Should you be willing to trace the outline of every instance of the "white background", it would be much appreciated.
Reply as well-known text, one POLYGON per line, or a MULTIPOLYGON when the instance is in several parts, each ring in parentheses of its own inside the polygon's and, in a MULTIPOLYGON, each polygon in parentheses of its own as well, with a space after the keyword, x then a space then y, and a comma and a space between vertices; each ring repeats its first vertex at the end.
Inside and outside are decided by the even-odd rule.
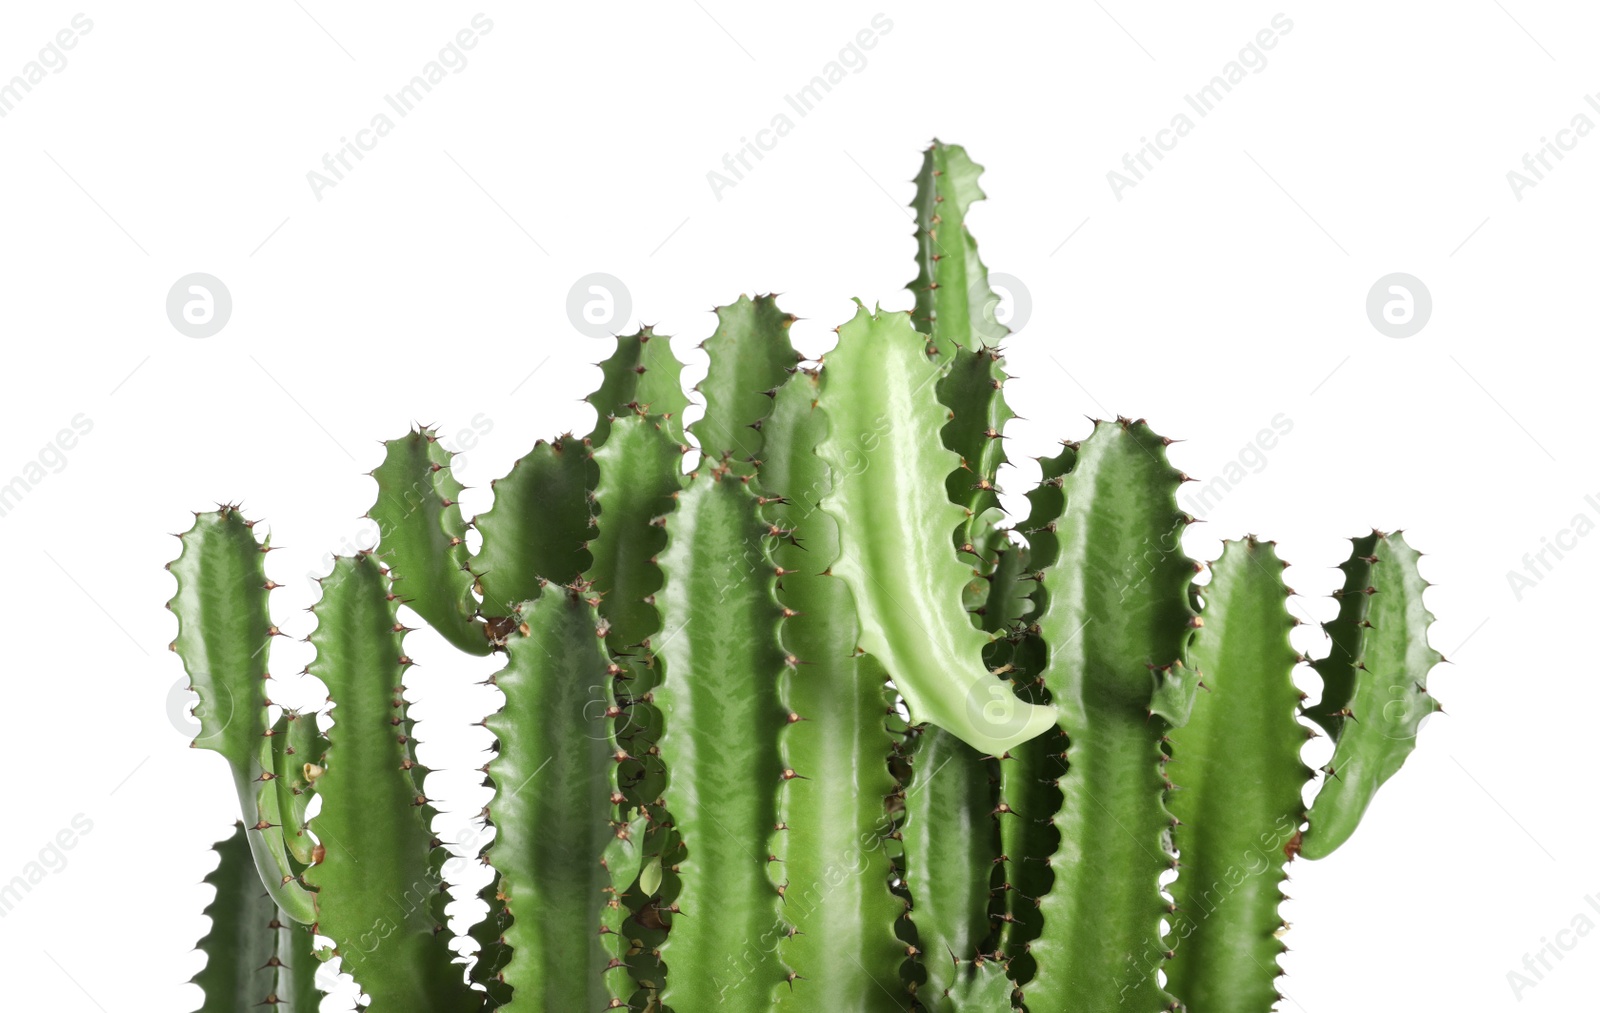
MULTIPOLYGON (((0 523, 7 778, 0 881, 12 877, 81 812, 94 828, 0 925, 0 971, 11 1007, 74 1011, 190 1010, 211 842, 227 834, 236 806, 221 757, 186 748, 165 563, 193 509, 236 498, 272 528, 277 621, 300 637, 326 551, 361 544, 382 440, 421 420, 451 433, 492 422, 460 467, 466 482, 483 487, 539 438, 592 425, 586 394, 610 343, 577 334, 565 307, 574 280, 598 270, 625 282, 638 320, 674 335, 697 376, 712 306, 745 292, 780 291, 804 350, 827 349, 854 296, 906 309, 912 264, 909 181, 931 136, 963 144, 988 170, 971 223, 989 268, 1020 280, 1032 310, 1009 344, 1013 504, 1038 473, 1029 457, 1089 431, 1088 415, 1141 415, 1175 439, 1175 463, 1201 479, 1217 475, 1280 412, 1294 430, 1189 533, 1188 551, 1204 559, 1246 531, 1278 539, 1300 615, 1326 619, 1349 535, 1400 527, 1427 556, 1434 644, 1454 660, 1431 680, 1446 709, 1342 852, 1293 869, 1287 1010, 1571 1009, 1591 995, 1600 938, 1587 938, 1518 1004, 1506 976, 1600 892, 1594 864, 1592 632, 1600 538, 1584 539, 1518 600, 1506 577, 1600 495, 1592 447, 1594 186, 1600 139, 1585 138, 1519 201, 1505 174, 1589 106, 1598 12, 1531 0, 1338 6, 1069 4, 737 5, 726 0, 495 8, 278 1, 249 6, 185 3, 81 9, 94 27, 0 122, 5 448, 0 483, 24 472, 79 412, 94 428, 0 523), (494 22, 468 58, 320 201, 306 178, 482 10, 494 22), (1415 337, 1386 338, 1366 318, 1367 289, 1394 270, 1416 274, 1432 292, 1433 318, 1415 337), (180 335, 163 308, 174 280, 198 270, 224 280, 235 304, 226 328, 206 340, 180 335), (1282 11, 1294 28, 1204 120, 1183 103, 1282 11), (784 103, 881 12, 893 23, 866 60, 803 119, 784 103), (1119 201, 1106 172, 1184 110, 1195 129, 1119 201), (782 111, 795 127, 738 185, 715 196, 705 174, 782 111)), ((426 763, 473 768, 494 694, 460 689, 495 662, 467 662, 422 632, 410 639, 426 763)), ((0 82, 21 71, 81 8, 36 2, 0 13, 0 82)), ((485 801, 473 775, 437 776, 428 792, 463 817, 485 801)), ((273 655, 288 703, 317 697, 294 680, 308 649, 285 638, 273 655)))

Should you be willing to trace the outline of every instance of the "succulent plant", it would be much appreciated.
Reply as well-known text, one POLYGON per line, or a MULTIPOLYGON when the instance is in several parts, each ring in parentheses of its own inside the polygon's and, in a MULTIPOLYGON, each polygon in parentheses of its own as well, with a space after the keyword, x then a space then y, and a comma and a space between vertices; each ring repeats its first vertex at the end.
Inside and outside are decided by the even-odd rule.
POLYGON ((223 753, 234 774, 244 822, 220 845, 202 986, 208 1010, 316 1006, 315 962, 337 954, 376 1010, 975 1011, 1268 1011, 1275 1003, 1285 927, 1278 912, 1288 862, 1334 852, 1411 750, 1422 719, 1438 709, 1425 684, 1434 663, 1417 555, 1397 533, 1355 538, 1314 704, 1297 689, 1283 565, 1270 541, 1235 540, 1208 569, 1185 556, 1169 442, 1141 420, 1109 419, 1044 459, 1027 518, 1008 524, 996 488, 1008 418, 996 298, 965 222, 981 171, 959 147, 934 142, 917 177, 915 311, 857 310, 823 360, 805 361, 773 296, 745 297, 720 309, 693 425, 669 339, 646 329, 619 338, 591 402, 600 418, 591 435, 540 442, 494 486, 494 508, 466 521, 449 455, 429 428, 391 440, 377 470, 379 548, 340 559, 322 583, 310 672, 328 687, 331 711, 295 714, 271 701, 268 549, 234 505, 197 514, 174 563, 179 652, 198 696, 199 746, 223 753), (503 707, 484 722, 492 733, 488 917, 470 931, 477 952, 463 961, 444 927, 453 857, 435 834, 403 678, 409 665, 402 605, 467 653, 498 656, 503 707), (1305 806, 1312 722, 1335 743, 1319 793, 1305 806))

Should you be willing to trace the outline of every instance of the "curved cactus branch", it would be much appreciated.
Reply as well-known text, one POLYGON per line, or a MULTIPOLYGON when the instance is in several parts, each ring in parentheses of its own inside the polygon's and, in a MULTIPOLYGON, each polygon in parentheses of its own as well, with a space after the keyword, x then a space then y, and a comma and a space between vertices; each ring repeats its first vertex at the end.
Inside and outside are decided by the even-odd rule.
POLYGON ((1283 567, 1271 543, 1251 539, 1227 542, 1209 583, 1202 589, 1204 628, 1196 635, 1191 654, 1204 686, 1188 724, 1171 732, 1169 774, 1180 787, 1168 804, 1181 825, 1173 831, 1184 868, 1173 886, 1175 955, 1167 967, 1170 990, 1196 1011, 1251 1013, 1269 1009, 1281 998, 1275 985, 1285 926, 1279 913, 1288 847, 1304 819, 1303 787, 1312 774, 1298 756, 1308 732, 1297 720, 1300 695, 1291 677, 1300 657, 1288 640, 1294 621, 1287 611, 1283 567))
POLYGON ((1333 644, 1328 656, 1312 664, 1325 681, 1322 699, 1305 713, 1332 734, 1336 749, 1324 772, 1328 775, 1314 800, 1299 854, 1313 859, 1327 856, 1349 839, 1379 787, 1398 771, 1415 746, 1418 729, 1425 718, 1442 708, 1426 689, 1429 672, 1443 659, 1428 643, 1428 630, 1434 618, 1422 601, 1428 583, 1417 572, 1420 555, 1398 534, 1374 533, 1354 540, 1353 556, 1342 566, 1345 576, 1338 617, 1326 627, 1333 644))
POLYGON ((194 525, 178 538, 184 543, 179 558, 166 565, 178 581, 177 593, 166 605, 177 616, 179 629, 171 647, 179 655, 200 701, 193 712, 202 727, 192 746, 219 751, 229 763, 258 871, 275 902, 294 920, 309 923, 315 919, 312 897, 303 886, 285 844, 277 790, 272 783, 267 663, 270 638, 280 632, 271 622, 267 598, 276 585, 265 574, 264 560, 270 546, 256 540, 252 527, 235 506, 196 514, 194 525))
POLYGON ((271 737, 272 772, 283 836, 289 852, 302 867, 316 862, 316 842, 306 828, 306 810, 314 793, 314 780, 320 773, 327 740, 319 732, 316 712, 303 714, 286 710, 274 725, 271 737))
POLYGON ((855 597, 862 625, 861 647, 881 661, 910 709, 912 720, 939 725, 980 751, 997 755, 1053 725, 1052 708, 1016 700, 1008 685, 984 669, 984 648, 992 638, 972 625, 961 598, 972 569, 959 561, 949 538, 966 513, 945 496, 945 479, 960 462, 933 437, 947 416, 931 389, 940 374, 923 353, 923 342, 904 313, 871 314, 862 306, 853 320, 839 329, 839 347, 828 356, 819 402, 830 418, 830 431, 818 450, 836 477, 822 504, 840 525, 841 552, 831 571, 845 581, 855 597))

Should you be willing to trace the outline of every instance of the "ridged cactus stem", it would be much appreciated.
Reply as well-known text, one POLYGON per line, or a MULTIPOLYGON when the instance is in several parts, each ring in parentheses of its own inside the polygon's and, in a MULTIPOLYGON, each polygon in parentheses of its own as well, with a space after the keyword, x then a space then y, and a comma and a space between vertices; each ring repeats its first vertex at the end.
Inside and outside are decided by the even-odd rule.
POLYGON ((1428 674, 1443 658, 1427 641, 1433 617, 1422 601, 1427 584, 1418 571, 1419 553, 1407 544, 1401 534, 1376 532, 1354 540, 1353 554, 1342 567, 1345 575, 1338 617, 1326 627, 1333 643, 1329 654, 1313 664, 1325 683, 1320 703, 1306 709, 1308 716, 1328 730, 1335 740, 1334 754, 1323 770, 1327 776, 1314 799, 1300 853, 1310 859, 1326 857, 1349 839, 1381 784, 1396 773, 1415 747, 1418 729, 1425 718, 1442 708, 1427 689, 1428 674))
POLYGON ((622 813, 623 797, 617 787, 617 767, 627 758, 614 737, 613 667, 604 650, 605 627, 586 584, 550 588, 512 613, 516 625, 504 641, 510 659, 494 680, 507 697, 504 708, 485 722, 497 738, 497 754, 487 770, 497 790, 491 813, 498 834, 489 852, 512 918, 503 935, 512 952, 502 975, 513 993, 503 1009, 518 1011, 595 1010, 624 1006, 635 990, 626 970, 620 894, 638 873, 638 845, 622 813), (619 839, 632 847, 632 864, 608 869, 607 851, 619 839))
POLYGON ((261 1006, 296 1013, 315 1013, 320 995, 313 980, 320 962, 313 953, 311 929, 283 916, 264 888, 257 873, 244 825, 237 824, 231 837, 214 845, 220 863, 203 881, 217 890, 205 913, 211 920, 211 928, 198 946, 207 956, 207 964, 193 979, 206 995, 198 1013, 232 1013, 261 1006))
POLYGON ((918 961, 924 974, 916 993, 925 1005, 934 1001, 963 981, 962 970, 981 954, 991 932, 989 909, 991 878, 1000 854, 997 821, 997 788, 985 757, 950 733, 930 725, 911 728, 908 752, 913 774, 906 786, 904 825, 905 879, 913 900, 909 917, 916 930, 918 961))
MULTIPOLYGON (((616 740, 629 757, 618 770, 620 788, 630 809, 643 808, 651 816, 643 848, 647 865, 658 871, 676 861, 677 839, 661 802, 666 777, 658 747, 662 721, 652 695, 660 674, 652 649, 663 628, 654 597, 664 581, 656 558, 666 545, 665 518, 673 509, 682 480, 682 460, 689 448, 674 435, 667 419, 630 412, 610 424, 608 440, 593 453, 599 480, 591 499, 598 533, 587 547, 593 561, 585 579, 600 598, 599 612, 607 627, 606 648, 618 668, 615 695, 620 712, 615 721, 616 740)), ((629 959, 633 974, 648 994, 660 990, 664 974, 655 953, 666 935, 658 909, 660 875, 652 884, 629 891, 625 899, 636 917, 626 931, 639 945, 629 959)))
POLYGON ((829 420, 815 404, 820 384, 816 373, 799 371, 778 390, 763 428, 766 444, 758 479, 763 493, 765 517, 782 532, 771 555, 783 573, 776 591, 782 612, 781 645, 798 662, 784 673, 781 696, 798 718, 781 734, 782 762, 801 775, 785 783, 779 819, 788 829, 778 835, 775 849, 786 887, 782 912, 792 930, 782 940, 781 957, 798 978, 777 996, 778 1009, 896 1013, 911 1006, 899 979, 907 947, 895 937, 895 923, 905 904, 890 892, 896 829, 885 804, 898 786, 887 765, 896 741, 885 725, 883 690, 887 677, 875 659, 858 653, 859 625, 849 587, 820 570, 838 551, 838 524, 817 505, 832 483, 828 467, 812 450, 825 434, 829 420))
POLYGON ((318 729, 317 714, 285 711, 273 727, 271 739, 272 768, 284 841, 294 860, 302 865, 311 865, 317 860, 316 843, 306 827, 306 812, 314 793, 314 781, 320 773, 327 742, 318 729))
POLYGON ((401 679, 412 662, 402 651, 404 628, 397 619, 397 598, 375 556, 365 553, 337 559, 332 573, 322 581, 323 597, 312 609, 319 623, 309 638, 317 653, 308 670, 326 685, 334 705, 324 772, 316 780, 323 807, 310 826, 324 847, 324 859, 305 874, 317 890, 318 931, 334 939, 343 970, 353 975, 376 1009, 423 1007, 435 1012, 480 1010, 484 994, 467 988, 461 966, 455 963, 437 916, 443 883, 439 867, 446 853, 429 826, 433 811, 422 791, 401 679))
POLYGON ((195 515, 194 525, 179 537, 184 549, 167 567, 177 580, 177 593, 167 606, 178 618, 178 633, 171 646, 179 655, 200 701, 193 712, 202 727, 192 746, 219 751, 230 764, 251 850, 262 880, 281 909, 297 922, 315 921, 314 901, 300 880, 300 866, 293 862, 286 845, 272 760, 268 663, 270 639, 280 633, 270 618, 268 595, 277 585, 266 576, 264 561, 270 546, 256 539, 252 526, 233 505, 195 515))
POLYGON ((684 442, 682 414, 690 402, 680 383, 682 364, 673 353, 668 335, 655 334, 653 328, 647 326, 632 335, 617 336, 613 354, 599 365, 603 375, 601 386, 585 400, 594 407, 599 417, 589 439, 593 447, 600 448, 609 437, 613 419, 639 413, 646 413, 659 417, 660 423, 676 444, 684 442))
POLYGON ((1172 917, 1175 954, 1168 966, 1169 990, 1183 999, 1191 1013, 1263 1013, 1281 998, 1275 984, 1285 925, 1278 912, 1290 846, 1304 818, 1303 788, 1312 774, 1298 756, 1308 732, 1297 720, 1300 695, 1291 677, 1300 657, 1288 642, 1291 626, 1282 564, 1271 543, 1252 539, 1227 542, 1202 593, 1204 626, 1197 634, 1190 653, 1202 683, 1189 724, 1171 731, 1169 774, 1179 786, 1168 804, 1181 823, 1174 834, 1183 867, 1171 890, 1178 908, 1172 917))
POLYGON ((862 306, 853 320, 839 329, 839 346, 828 355, 819 402, 830 418, 829 435, 816 450, 833 471, 834 483, 822 504, 840 524, 841 549, 830 569, 848 584, 856 601, 862 626, 861 647, 882 662, 908 706, 913 721, 936 723, 982 752, 997 755, 1047 729, 1055 720, 1052 709, 1015 700, 1008 685, 985 669, 984 650, 992 638, 974 626, 963 603, 963 591, 972 574, 951 545, 951 533, 967 514, 945 496, 945 478, 960 465, 956 455, 931 438, 948 415, 931 390, 940 373, 924 354, 924 341, 902 313, 871 314, 862 306))
POLYGON ((667 520, 668 546, 659 558, 666 582, 658 597, 665 629, 655 650, 664 670, 655 698, 665 724, 659 747, 670 772, 665 801, 687 852, 664 895, 673 898, 669 932, 662 953, 668 975, 661 1002, 680 1011, 722 1008, 755 1011, 767 1008, 791 978, 778 953, 783 934, 783 869, 773 868, 774 836, 785 832, 779 820, 779 792, 800 773, 782 766, 779 742, 792 713, 780 697, 780 679, 790 663, 779 642, 780 607, 774 596, 775 568, 768 553, 768 525, 759 518, 757 495, 741 477, 709 468, 688 484, 667 520))
MULTIPOLYGON (((1054 820, 1063 799, 1057 782, 1065 774, 1067 742, 1059 726, 1042 734, 1009 750, 1000 760, 1000 794, 1007 811, 1000 821, 1004 864, 1002 890, 997 900, 1001 918, 1001 951, 1010 961, 1010 974, 1023 986, 1034 976, 1034 961, 1029 948, 1041 929, 1040 903, 1055 881, 1049 862, 1061 841, 1054 820)), ((1050 654, 1038 631, 1038 617, 1048 608, 1049 588, 1039 573, 1055 564, 1060 554, 1055 525, 1063 509, 1063 480, 1077 458, 1077 444, 1066 444, 1054 458, 1040 458, 1041 483, 1027 495, 1032 509, 1021 526, 1028 543, 1027 572, 1019 576, 1019 584, 1029 589, 1029 609, 1009 651, 1010 674, 1022 698, 1034 703, 1047 703, 1050 697, 1042 676, 1050 654)))
POLYGON ((1175 999, 1158 984, 1158 972, 1170 946, 1159 926, 1172 911, 1158 881, 1173 866, 1163 744, 1168 727, 1182 721, 1196 682, 1182 667, 1198 618, 1191 607, 1189 587, 1197 566, 1183 554, 1179 540, 1187 519, 1178 511, 1174 497, 1182 476, 1166 461, 1165 441, 1140 421, 1099 422, 1063 481, 1064 505, 1055 530, 1060 549, 1056 564, 1043 573, 1050 597, 1038 625, 1050 652, 1043 676, 1069 742, 1067 775, 1061 779, 1060 847, 1051 860, 1055 884, 1041 901, 1042 931, 1032 948, 1038 972, 1025 993, 1030 1009, 1146 1013, 1173 1008, 1175 999))
POLYGON ((917 189, 912 206, 915 213, 918 275, 910 285, 917 303, 912 315, 918 330, 929 335, 929 351, 948 364, 958 347, 974 351, 998 345, 1008 331, 995 317, 999 298, 989 287, 987 270, 979 258, 976 245, 965 223, 971 204, 985 197, 977 182, 984 169, 972 161, 962 147, 936 141, 924 153, 923 164, 915 180, 917 189))
POLYGON ((789 340, 788 329, 796 318, 778 307, 775 296, 767 295, 754 297, 741 296, 735 303, 715 309, 719 326, 701 346, 711 358, 707 376, 695 388, 705 401, 705 414, 689 427, 708 463, 721 462, 738 474, 751 474, 763 456, 763 420, 771 410, 771 398, 801 360, 789 340))
POLYGON ((415 429, 402 438, 386 442, 385 459, 371 474, 378 484, 378 495, 367 516, 378 525, 386 559, 396 585, 401 588, 409 605, 450 643, 469 654, 486 655, 491 649, 484 624, 477 621, 478 603, 473 594, 474 577, 469 568, 469 553, 465 542, 466 528, 458 502, 463 488, 450 471, 452 454, 441 445, 433 429, 415 429))
POLYGON ((919 331, 928 335, 930 352, 946 371, 937 384, 938 399, 950 410, 950 420, 941 432, 946 446, 960 456, 960 465, 945 480, 950 498, 969 512, 954 534, 956 547, 983 574, 994 562, 981 549, 987 527, 991 526, 1000 509, 997 484, 998 469, 1005 460, 1002 432, 1013 415, 1001 391, 1006 378, 998 346, 1009 330, 995 318, 999 297, 988 285, 988 274, 965 222, 971 205, 985 196, 977 183, 983 168, 972 162, 962 148, 935 140, 925 153, 912 206, 915 211, 918 275, 910 284, 917 305, 911 319, 919 331))
MULTIPOLYGON (((490 617, 507 617, 519 603, 538 597, 542 581, 565 586, 577 580, 593 562, 585 546, 595 535, 589 495, 594 485, 596 471, 587 442, 566 433, 549 442, 539 440, 531 452, 517 461, 507 475, 490 483, 495 496, 492 508, 474 519, 473 526, 482 534, 482 545, 471 563, 483 600, 483 611, 490 617)), ((490 623, 501 627, 492 632, 504 636, 509 623, 495 624, 492 618, 490 623)))

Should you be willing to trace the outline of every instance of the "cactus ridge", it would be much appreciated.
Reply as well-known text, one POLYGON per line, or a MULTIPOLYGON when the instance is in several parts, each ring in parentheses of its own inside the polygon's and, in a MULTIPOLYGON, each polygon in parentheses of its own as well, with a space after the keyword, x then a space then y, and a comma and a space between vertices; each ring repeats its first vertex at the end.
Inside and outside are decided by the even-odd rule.
POLYGON ((192 981, 204 991, 204 1002, 197 1013, 229 1013, 262 1005, 295 1013, 316 1013, 321 994, 315 986, 316 959, 310 927, 289 920, 278 908, 258 877, 245 826, 236 822, 232 835, 214 846, 220 862, 203 882, 217 889, 213 901, 204 911, 212 926, 198 947, 207 954, 207 963, 192 981))
POLYGON ((1306 714, 1331 734, 1336 747, 1323 772, 1326 776, 1311 809, 1299 854, 1311 859, 1326 857, 1349 839, 1382 783, 1395 774, 1413 750, 1421 723, 1442 708, 1427 688, 1428 675, 1444 657, 1429 645, 1427 631, 1435 618, 1422 602, 1428 583, 1417 570, 1421 554, 1409 546, 1401 533, 1375 532, 1353 540, 1353 553, 1342 567, 1346 581, 1336 595, 1340 603, 1339 615, 1326 627, 1331 641, 1329 653, 1312 664, 1324 681, 1323 696, 1306 714))
POLYGON ((1202 593, 1204 626, 1196 634, 1191 657, 1202 679, 1204 699, 1187 724, 1170 732, 1170 776, 1182 787, 1168 803, 1180 824, 1173 832, 1184 868, 1173 886, 1175 954, 1168 966, 1169 989, 1197 1009, 1269 1009, 1281 998, 1275 985, 1286 926, 1278 912, 1292 846, 1306 815, 1302 792, 1312 773, 1299 758, 1308 732, 1298 721, 1299 695, 1292 676, 1301 659, 1288 640, 1295 621, 1286 609, 1289 593, 1274 545, 1252 538, 1227 542, 1202 593))
POLYGON ((744 296, 716 309, 705 378, 688 392, 670 339, 649 326, 616 338, 593 394, 594 429, 539 442, 492 486, 493 505, 467 522, 450 453, 427 425, 386 443, 372 509, 381 547, 337 559, 314 607, 312 674, 327 686, 331 709, 292 711, 273 701, 267 544, 234 504, 196 514, 172 563, 177 651, 198 697, 196 745, 224 755, 244 819, 219 851, 200 986, 208 1009, 317 1006, 316 967, 336 955, 376 1009, 951 1013, 1270 1010, 1278 1001, 1287 863, 1330 854, 1347 840, 1438 707, 1427 682, 1436 663, 1417 554, 1399 533, 1354 538, 1325 653, 1309 663, 1324 687, 1312 704, 1297 689, 1283 566, 1271 541, 1230 541, 1209 570, 1186 556, 1169 441, 1140 420, 1117 417, 1043 458, 1025 519, 1008 520, 999 496, 1010 420, 999 301, 968 225, 983 170, 961 147, 936 141, 924 152, 913 201, 916 275, 909 314, 858 308, 823 359, 803 359, 775 295, 744 296), (482 665, 505 702, 480 723, 496 740, 483 772, 487 916, 468 930, 476 953, 454 950, 444 925, 456 860, 437 837, 404 676, 410 667, 401 604, 482 665), (1334 750, 1308 808, 1303 719, 1330 736, 1334 750))

